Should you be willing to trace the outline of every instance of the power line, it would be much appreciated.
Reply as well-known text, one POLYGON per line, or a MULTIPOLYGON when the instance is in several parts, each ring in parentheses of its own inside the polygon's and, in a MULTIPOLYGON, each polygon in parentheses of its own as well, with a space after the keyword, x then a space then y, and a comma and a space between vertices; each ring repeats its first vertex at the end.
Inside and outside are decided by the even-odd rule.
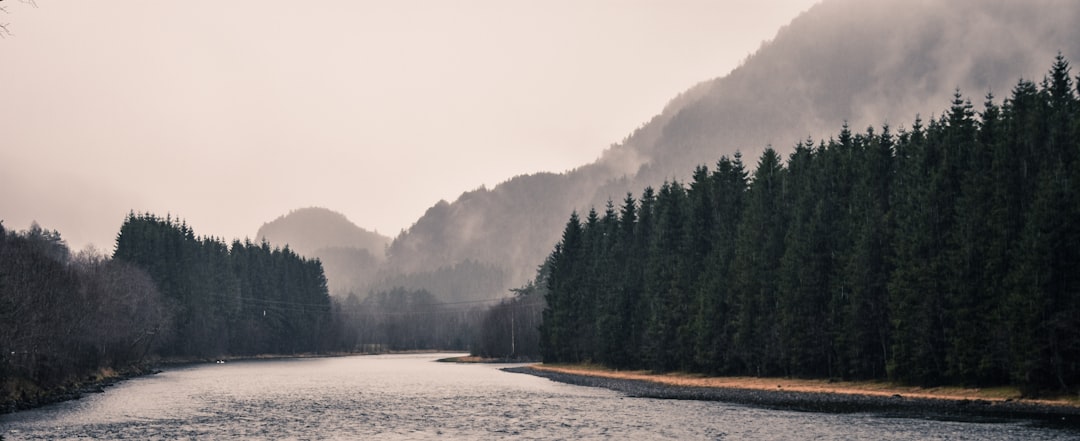
MULTIPOLYGON (((240 306, 280 312, 322 313, 330 316, 337 310, 346 315, 355 316, 393 317, 423 315, 443 315, 464 313, 474 311, 474 308, 451 308, 430 310, 383 311, 376 307, 368 307, 364 305, 350 306, 340 305, 337 309, 333 303, 323 304, 297 302, 242 296, 231 296, 223 294, 210 293, 208 297, 229 301, 240 301, 246 303, 240 306)), ((436 302, 414 306, 418 308, 427 308, 452 305, 452 306, 481 304, 516 299, 514 296, 475 300, 448 302, 436 302)), ((530 308, 543 305, 543 301, 526 304, 510 304, 511 307, 530 308)))

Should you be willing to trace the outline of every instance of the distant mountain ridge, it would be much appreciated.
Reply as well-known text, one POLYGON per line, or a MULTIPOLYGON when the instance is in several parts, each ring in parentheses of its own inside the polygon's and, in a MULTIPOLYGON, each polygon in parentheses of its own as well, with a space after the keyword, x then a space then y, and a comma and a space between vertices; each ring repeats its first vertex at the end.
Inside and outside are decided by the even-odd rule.
POLYGON ((258 230, 256 237, 258 241, 266 240, 278 246, 288 245, 294 251, 300 254, 309 256, 317 250, 325 248, 350 248, 363 249, 380 258, 384 255, 385 247, 391 242, 391 238, 364 229, 351 222, 342 214, 322 207, 309 207, 294 210, 272 221, 263 224, 258 230))
POLYGON ((311 258, 318 258, 322 263, 331 294, 336 294, 369 285, 385 259, 385 249, 392 242, 390 238, 361 228, 350 221, 342 214, 325 208, 310 207, 295 210, 261 226, 256 235, 258 241, 266 241, 277 246, 287 246, 298 254, 311 258))
POLYGON ((596 161, 563 174, 543 173, 517 176, 490 189, 483 188, 466 192, 453 202, 439 201, 388 246, 382 277, 431 272, 467 261, 502 267, 506 275, 505 289, 473 293, 474 298, 492 298, 528 281, 557 240, 569 211, 602 210, 607 199, 619 204, 626 194, 673 179, 683 181, 696 165, 713 165, 722 156, 740 151, 751 169, 763 150, 771 145, 784 155, 798 142, 810 138, 815 141, 836 134, 846 122, 856 131, 892 123, 895 130, 921 113, 927 117, 945 110, 956 88, 976 104, 989 92, 1006 97, 1019 79, 1043 75, 1057 51, 1070 60, 1080 60, 1080 2, 1061 0, 1000 1, 966 0, 943 2, 928 0, 826 0, 800 15, 736 69, 725 76, 700 83, 673 99, 662 112, 607 151, 596 161))

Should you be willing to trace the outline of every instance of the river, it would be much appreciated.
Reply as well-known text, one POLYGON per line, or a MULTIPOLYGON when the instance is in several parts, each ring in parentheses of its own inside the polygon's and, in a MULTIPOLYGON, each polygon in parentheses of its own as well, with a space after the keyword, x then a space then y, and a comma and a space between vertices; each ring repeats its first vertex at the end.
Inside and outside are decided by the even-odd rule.
POLYGON ((532 376, 499 371, 500 365, 437 363, 433 360, 453 354, 392 355, 248 361, 171 367, 158 374, 129 380, 82 399, 0 416, 0 430, 5 440, 58 439, 452 439, 749 439, 768 440, 855 439, 892 440, 1048 440, 1080 437, 1080 433, 1062 431, 1024 422, 980 423, 885 417, 867 414, 829 414, 771 410, 717 402, 662 400, 630 397, 604 389, 567 385, 532 376))

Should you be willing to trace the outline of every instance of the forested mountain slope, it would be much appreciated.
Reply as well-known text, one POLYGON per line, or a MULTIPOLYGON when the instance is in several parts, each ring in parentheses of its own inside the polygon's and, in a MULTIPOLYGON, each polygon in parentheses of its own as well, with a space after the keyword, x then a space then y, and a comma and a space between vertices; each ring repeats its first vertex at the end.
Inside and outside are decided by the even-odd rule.
MULTIPOLYGON (((854 129, 891 123, 902 124, 920 113, 928 118, 946 109, 946 99, 957 89, 977 99, 990 92, 1005 96, 1020 78, 1043 72, 1058 50, 1068 59, 1080 59, 1080 27, 1080 3, 1060 0, 1012 1, 884 1, 826 0, 795 19, 729 75, 698 84, 671 101, 661 113, 605 152, 598 161, 565 173, 519 176, 493 188, 467 192, 454 202, 441 201, 394 241, 388 250, 388 271, 429 271, 467 260, 505 267, 508 287, 519 286, 530 278, 559 235, 567 211, 601 207, 608 198, 618 203, 627 192, 636 192, 648 184, 657 187, 666 179, 686 179, 696 165, 714 163, 718 157, 740 151, 748 158, 756 158, 770 144, 784 157, 798 141, 826 137, 847 120, 854 129)), ((481 299, 502 293, 474 293, 481 299)))
POLYGON ((1028 395, 1047 393, 1075 396, 1080 385, 1080 225, 1080 100, 1071 67, 1060 55, 1042 82, 1019 81, 1006 100, 974 105, 957 92, 946 112, 928 120, 915 119, 908 130, 843 128, 828 142, 798 145, 786 159, 770 148, 760 155, 752 174, 739 158, 722 157, 714 168, 697 166, 688 185, 673 181, 587 215, 572 214, 534 285, 546 291, 540 342, 545 362, 597 362, 621 369, 679 370, 738 375, 826 378, 890 379, 917 385, 1019 386, 1028 395))

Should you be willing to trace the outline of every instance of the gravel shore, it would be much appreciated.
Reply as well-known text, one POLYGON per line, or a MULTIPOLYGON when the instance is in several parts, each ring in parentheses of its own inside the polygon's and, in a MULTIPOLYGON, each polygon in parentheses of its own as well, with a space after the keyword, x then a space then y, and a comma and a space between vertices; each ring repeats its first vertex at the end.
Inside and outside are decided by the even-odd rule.
POLYGON ((1018 401, 955 400, 905 397, 901 395, 885 396, 833 393, 819 393, 711 387, 677 386, 642 380, 608 378, 599 376, 571 374, 534 369, 528 366, 502 369, 507 372, 533 375, 569 384, 610 389, 635 397, 666 399, 717 401, 777 409, 813 412, 842 413, 870 413, 888 416, 973 421, 1030 420, 1043 424, 1080 429, 1080 408, 1071 406, 1057 406, 1018 401))

